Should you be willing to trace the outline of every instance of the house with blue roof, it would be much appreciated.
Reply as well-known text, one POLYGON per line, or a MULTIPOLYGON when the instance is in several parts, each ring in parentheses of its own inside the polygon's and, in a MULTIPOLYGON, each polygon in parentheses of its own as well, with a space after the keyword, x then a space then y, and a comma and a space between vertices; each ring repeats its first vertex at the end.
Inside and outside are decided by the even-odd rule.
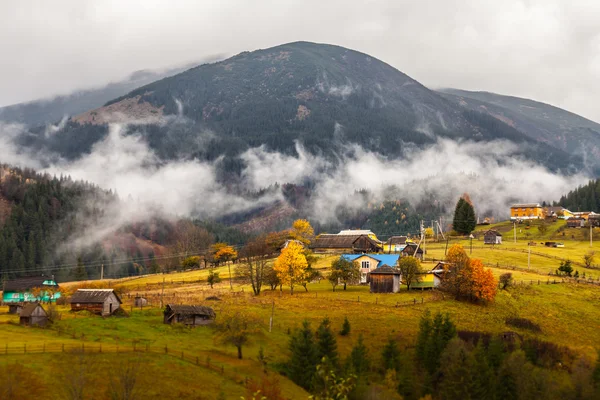
POLYGON ((391 267, 396 267, 401 254, 343 254, 342 257, 348 261, 357 262, 359 265, 361 274, 360 279, 360 283, 367 283, 367 274, 384 265, 387 265, 391 267))

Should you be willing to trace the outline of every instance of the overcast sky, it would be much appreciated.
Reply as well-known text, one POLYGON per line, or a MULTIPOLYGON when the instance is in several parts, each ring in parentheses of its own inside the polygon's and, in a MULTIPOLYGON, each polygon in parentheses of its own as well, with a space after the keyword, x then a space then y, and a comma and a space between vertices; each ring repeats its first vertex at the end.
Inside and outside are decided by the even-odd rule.
POLYGON ((55 95, 120 79, 136 70, 161 68, 179 65, 219 54, 231 55, 241 52, 299 40, 336 44, 370 54, 390 64, 430 87, 453 87, 472 90, 484 90, 530 98, 551 103, 600 122, 600 109, 597 100, 600 88, 600 0, 399 0, 344 1, 280 0, 269 1, 227 0, 202 1, 154 0, 49 1, 1 0, 0 8, 0 106, 55 95))

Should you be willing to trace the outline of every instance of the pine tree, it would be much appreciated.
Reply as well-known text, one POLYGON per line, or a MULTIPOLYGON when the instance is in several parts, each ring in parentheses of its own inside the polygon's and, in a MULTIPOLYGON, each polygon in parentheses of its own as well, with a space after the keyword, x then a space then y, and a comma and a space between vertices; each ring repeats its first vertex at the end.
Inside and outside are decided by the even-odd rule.
POLYGON ((464 210, 464 206, 465 200, 461 197, 456 204, 455 209, 452 226, 454 231, 461 233, 465 231, 464 224, 465 219, 464 210))
POLYGON ((506 349, 504 343, 499 336, 495 335, 490 340, 488 345, 486 354, 489 361, 490 367, 496 372, 501 366, 506 354, 506 349))
POLYGON ((321 360, 325 356, 332 367, 336 368, 338 364, 338 360, 337 343, 334 335, 331 330, 330 326, 330 322, 328 318, 323 319, 316 332, 317 340, 317 351, 318 359, 321 360))
POLYGON ((341 331, 340 330, 340 335, 342 336, 346 336, 350 334, 351 326, 347 316, 345 316, 341 331))
POLYGON ((350 364, 352 368, 354 373, 359 376, 366 372, 370 370, 370 362, 368 350, 364 344, 362 334, 360 334, 357 342, 352 349, 350 356, 350 364))
POLYGON ((480 339, 473 353, 474 357, 474 398, 481 400, 494 400, 495 376, 486 356, 486 350, 482 339, 480 339))
POLYGON ((401 355, 396 342, 393 338, 390 337, 387 342, 382 351, 382 362, 385 370, 393 370, 398 371, 400 368, 401 359, 400 358, 401 355))
POLYGON ((517 384, 515 378, 507 367, 503 366, 499 371, 498 378, 496 386, 496 398, 504 400, 516 400, 519 398, 517 384))
POLYGON ((474 377, 479 373, 475 369, 475 360, 472 354, 466 348, 463 342, 459 339, 455 339, 442 356, 444 368, 443 379, 440 386, 440 399, 447 400, 480 399, 475 396, 475 386, 474 377))
POLYGON ((86 280, 87 278, 87 272, 81 258, 80 259, 79 257, 77 266, 74 271, 74 279, 77 281, 86 280))
POLYGON ((290 343, 291 358, 289 364, 289 373, 290 379, 300 386, 310 391, 312 387, 313 381, 316 371, 316 366, 319 361, 316 346, 314 342, 314 336, 309 323, 306 319, 302 324, 302 328, 296 331, 291 338, 290 343))

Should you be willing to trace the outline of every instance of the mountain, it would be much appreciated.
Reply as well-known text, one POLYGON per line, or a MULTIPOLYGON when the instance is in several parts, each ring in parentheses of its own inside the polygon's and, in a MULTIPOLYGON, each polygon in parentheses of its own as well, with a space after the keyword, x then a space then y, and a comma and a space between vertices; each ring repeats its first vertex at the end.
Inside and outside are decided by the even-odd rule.
POLYGON ((82 90, 69 94, 46 99, 12 105, 0 108, 0 121, 11 123, 21 123, 32 126, 58 122, 65 116, 76 115, 101 106, 112 99, 123 95, 139 87, 164 78, 185 71, 197 63, 160 71, 146 70, 136 71, 124 80, 110 83, 104 86, 92 89, 82 90))
POLYGON ((128 127, 130 132, 140 132, 161 158, 170 159, 185 157, 206 160, 222 159, 221 168, 228 173, 239 174, 245 163, 238 156, 250 147, 264 146, 272 150, 290 154, 295 153, 295 143, 300 142, 310 152, 335 159, 341 152, 351 151, 348 144, 357 144, 368 150, 395 158, 415 147, 433 143, 439 138, 481 141, 503 139, 519 144, 521 156, 541 163, 555 170, 569 171, 581 169, 583 162, 562 149, 540 142, 492 116, 466 108, 429 89, 391 66, 366 54, 336 46, 304 42, 296 42, 267 49, 241 53, 224 61, 202 65, 146 85, 108 102, 103 106, 77 115, 67 122, 60 134, 47 135, 41 127, 21 138, 21 144, 58 153, 63 157, 72 159, 90 151, 92 145, 108 133, 107 123, 136 121, 136 125, 128 127))
POLYGON ((442 89, 438 92, 447 99, 467 109, 481 112, 489 115, 517 129, 533 139, 573 154, 581 155, 588 163, 597 167, 600 156, 600 124, 570 112, 550 105, 532 100, 486 92, 478 92, 455 89, 442 89))

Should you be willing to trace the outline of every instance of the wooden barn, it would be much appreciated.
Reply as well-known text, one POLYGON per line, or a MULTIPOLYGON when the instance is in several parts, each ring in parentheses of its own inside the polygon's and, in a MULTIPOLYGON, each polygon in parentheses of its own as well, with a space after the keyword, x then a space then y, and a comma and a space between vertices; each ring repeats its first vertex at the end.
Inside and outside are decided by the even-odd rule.
POLYGON ((78 289, 71 298, 70 302, 72 311, 80 311, 85 310, 104 316, 112 315, 120 306, 122 302, 118 295, 115 293, 114 289, 78 289))
POLYGON ((211 324, 214 320, 216 316, 215 312, 211 307, 195 305, 178 305, 168 304, 164 311, 164 323, 167 324, 180 323, 191 326, 206 325, 211 324))
POLYGON ((45 310, 39 303, 35 302, 36 303, 28 303, 23 306, 20 313, 20 324, 30 326, 44 326, 49 322, 48 316, 45 310))
POLYGON ((406 245, 401 252, 402 256, 412 256, 422 261, 423 259, 424 252, 422 248, 418 244, 414 243, 407 243, 406 245))
POLYGON ((570 228, 580 228, 584 227, 586 222, 583 218, 574 217, 567 219, 567 226, 570 228))
POLYGON ((366 234, 351 235, 349 234, 321 234, 312 242, 312 248, 315 253, 378 253, 383 251, 383 245, 377 240, 366 234))
POLYGON ((368 275, 368 281, 370 285, 370 293, 396 293, 400 291, 401 272, 398 270, 387 265, 383 265, 370 272, 368 275))
POLYGON ((492 244, 490 245, 502 244, 502 236, 498 231, 493 229, 488 229, 484 234, 484 244, 492 244))

